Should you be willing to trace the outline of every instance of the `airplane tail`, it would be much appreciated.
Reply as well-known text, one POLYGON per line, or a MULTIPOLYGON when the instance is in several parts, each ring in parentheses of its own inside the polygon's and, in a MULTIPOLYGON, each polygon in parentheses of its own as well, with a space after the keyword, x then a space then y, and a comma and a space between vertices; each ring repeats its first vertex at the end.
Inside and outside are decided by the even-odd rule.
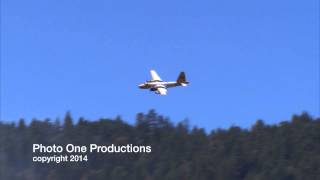
POLYGON ((184 72, 180 72, 179 77, 178 75, 177 83, 178 83, 182 86, 187 86, 187 84, 190 84, 188 83, 190 82, 186 81, 186 77, 184 72))

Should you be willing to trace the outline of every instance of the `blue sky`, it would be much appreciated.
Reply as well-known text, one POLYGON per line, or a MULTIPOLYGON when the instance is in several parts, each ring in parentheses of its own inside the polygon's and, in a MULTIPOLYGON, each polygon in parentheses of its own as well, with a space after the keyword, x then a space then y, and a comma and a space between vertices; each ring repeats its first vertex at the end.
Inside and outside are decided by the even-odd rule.
POLYGON ((145 0, 129 1, 107 1, 103 0, 89 1, 77 0, 73 1, 37 0, 22 1, 14 0, 2 0, 1 13, 1 119, 9 121, 16 120, 22 117, 29 121, 33 118, 62 118, 66 111, 70 111, 75 118, 82 117, 93 120, 102 117, 113 117, 120 115, 127 121, 132 123, 137 112, 146 112, 153 107, 159 113, 169 117, 175 122, 188 118, 191 124, 208 129, 228 127, 235 124, 247 128, 259 118, 270 124, 288 119, 294 114, 306 111, 315 116, 319 116, 319 0, 301 1, 295 0, 245 1, 185 1, 179 0, 149 1, 145 0), (138 90, 137 84, 149 79, 149 69, 156 69, 163 80, 175 80, 180 71, 184 70, 191 84, 187 87, 170 89, 168 96, 158 96, 148 91, 138 90))

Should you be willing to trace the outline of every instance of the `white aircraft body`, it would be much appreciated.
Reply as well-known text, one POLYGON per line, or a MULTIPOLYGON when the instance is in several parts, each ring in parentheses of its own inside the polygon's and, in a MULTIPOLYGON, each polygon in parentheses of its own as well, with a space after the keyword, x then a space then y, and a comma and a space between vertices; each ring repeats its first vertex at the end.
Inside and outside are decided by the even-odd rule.
POLYGON ((139 88, 144 89, 150 89, 150 91, 154 91, 156 94, 165 95, 167 94, 167 88, 179 86, 188 86, 186 85, 190 83, 186 81, 186 77, 184 72, 180 72, 180 73, 177 80, 175 81, 168 82, 162 81, 158 74, 157 74, 155 70, 151 70, 150 72, 151 74, 152 80, 146 82, 138 85, 139 88))

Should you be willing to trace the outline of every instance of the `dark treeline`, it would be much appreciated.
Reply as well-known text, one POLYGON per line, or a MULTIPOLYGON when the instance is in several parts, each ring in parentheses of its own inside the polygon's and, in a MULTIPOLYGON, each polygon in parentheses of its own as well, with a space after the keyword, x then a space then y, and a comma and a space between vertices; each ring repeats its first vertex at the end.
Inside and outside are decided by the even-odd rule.
POLYGON ((225 129, 217 129, 207 134, 202 128, 189 128, 187 122, 182 122, 175 125, 166 118, 152 110, 145 114, 141 113, 137 114, 135 125, 129 125, 119 117, 112 119, 101 119, 97 121, 89 121, 82 118, 74 121, 68 112, 62 122, 46 120, 34 120, 27 126, 22 119, 16 124, 0 123, 0 180, 7 180, 106 180, 214 180, 235 180, 239 179, 250 180, 289 180, 293 179, 302 180, 311 180, 320 179, 320 119, 311 118, 306 112, 299 115, 294 115, 291 120, 282 122, 276 125, 267 125, 259 119, 250 129, 245 129, 235 126, 225 129), (91 144, 106 145, 114 144, 119 145, 129 144, 152 146, 152 153, 132 153, 118 154, 88 153, 88 162, 76 163, 44 164, 32 162, 32 143, 47 145, 65 145, 71 143, 75 145, 87 145, 91 144))

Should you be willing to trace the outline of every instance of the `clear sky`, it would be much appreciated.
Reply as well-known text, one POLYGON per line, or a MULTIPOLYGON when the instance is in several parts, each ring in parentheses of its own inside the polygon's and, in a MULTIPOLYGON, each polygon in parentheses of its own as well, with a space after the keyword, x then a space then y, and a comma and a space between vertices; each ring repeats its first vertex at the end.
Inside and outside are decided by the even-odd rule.
POLYGON ((81 0, 66 1, 46 0, 1 0, 1 119, 9 121, 23 117, 29 121, 33 118, 62 118, 67 110, 76 118, 81 116, 92 120, 102 117, 113 117, 120 115, 128 122, 133 123, 137 112, 146 112, 153 107, 161 114, 169 117, 175 122, 188 118, 191 125, 211 129, 233 125, 248 127, 258 119, 262 119, 269 124, 288 119, 294 114, 306 111, 315 116, 319 116, 319 0, 273 0, 263 1, 235 0, 225 1, 205 0, 201 1, 169 0, 158 1, 142 0, 129 1, 117 0, 112 1, 102 0, 85 1, 81 0), (155 69, 164 80, 175 80, 181 70, 185 71, 191 86, 169 89, 168 96, 158 96, 146 90, 137 89, 137 84, 150 78, 149 69, 155 69))

